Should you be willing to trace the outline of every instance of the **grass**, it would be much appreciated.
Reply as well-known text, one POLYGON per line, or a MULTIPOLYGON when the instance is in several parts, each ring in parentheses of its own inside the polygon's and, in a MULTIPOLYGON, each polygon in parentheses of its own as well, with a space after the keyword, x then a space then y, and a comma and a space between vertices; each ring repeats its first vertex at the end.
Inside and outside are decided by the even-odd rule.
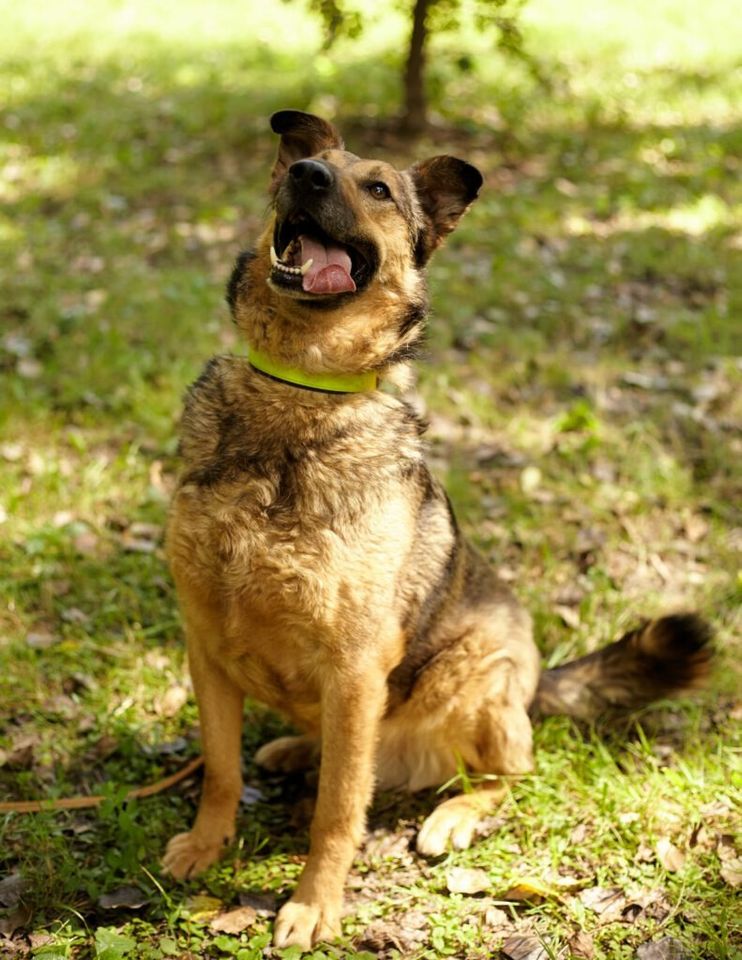
POLYGON ((426 864, 408 852, 414 828, 435 798, 379 797, 351 879, 344 945, 315 949, 314 957, 490 957, 516 931, 542 941, 547 957, 580 956, 574 937, 583 930, 598 959, 632 958, 641 943, 673 936, 692 958, 740 958, 734 889, 724 877, 738 799, 738 549, 739 289, 739 32, 721 0, 706 2, 702 23, 690 5, 607 3, 600 7, 533 0, 524 13, 528 41, 556 80, 553 94, 543 93, 517 66, 492 57, 479 36, 440 37, 430 71, 437 125, 414 149, 398 141, 380 121, 395 110, 399 20, 380 16, 365 40, 314 57, 320 33, 300 6, 91 2, 83 10, 3 3, 0 48, 0 198, 0 432, 0 794, 12 800, 104 792, 98 812, 4 816, 0 822, 0 881, 21 870, 26 882, 19 904, 5 893, 0 954, 138 960, 174 956, 269 957, 269 916, 236 937, 211 931, 197 896, 207 894, 226 908, 246 895, 286 896, 302 865, 306 782, 265 779, 250 762, 255 748, 283 727, 255 705, 245 731, 246 780, 263 798, 242 806, 240 841, 224 863, 184 889, 161 879, 157 861, 168 837, 193 816, 197 782, 145 801, 126 802, 123 787, 166 776, 199 750, 173 591, 163 559, 161 533, 177 461, 174 442, 180 395, 211 353, 239 349, 221 298, 232 260, 254 235, 265 210, 265 182, 274 147, 265 118, 274 109, 292 104, 337 116, 351 146, 398 161, 445 150, 472 158, 487 174, 487 190, 431 270, 434 315, 419 390, 431 416, 431 456, 468 531, 533 611, 546 662, 557 662, 609 640, 639 615, 674 607, 700 607, 716 625, 721 657, 711 690, 695 704, 662 705, 623 729, 584 730, 558 717, 538 728, 538 774, 517 783, 487 837, 469 851, 426 864), (475 897, 448 891, 448 870, 484 869, 490 886, 475 897), (619 890, 619 914, 597 913, 578 892, 599 886, 619 890), (99 900, 128 884, 140 889, 140 907, 108 909, 99 900), (657 841, 670 840, 686 857, 680 870, 664 868, 657 841), (529 877, 546 886, 541 895, 518 901, 505 894, 529 877), (448 55, 459 41, 474 52, 474 70, 461 70, 448 55), (293 28, 278 40, 276 19, 293 28))

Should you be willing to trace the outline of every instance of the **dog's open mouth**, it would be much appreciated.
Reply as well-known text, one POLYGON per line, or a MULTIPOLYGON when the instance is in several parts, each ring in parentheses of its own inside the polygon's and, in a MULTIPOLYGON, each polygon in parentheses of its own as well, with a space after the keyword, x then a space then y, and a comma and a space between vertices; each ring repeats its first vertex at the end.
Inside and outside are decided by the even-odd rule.
POLYGON ((331 237, 313 220, 304 214, 297 217, 290 217, 277 225, 274 234, 274 245, 271 249, 271 282, 277 286, 314 295, 324 296, 355 292, 367 283, 372 273, 372 257, 370 253, 355 246, 344 244, 331 237))

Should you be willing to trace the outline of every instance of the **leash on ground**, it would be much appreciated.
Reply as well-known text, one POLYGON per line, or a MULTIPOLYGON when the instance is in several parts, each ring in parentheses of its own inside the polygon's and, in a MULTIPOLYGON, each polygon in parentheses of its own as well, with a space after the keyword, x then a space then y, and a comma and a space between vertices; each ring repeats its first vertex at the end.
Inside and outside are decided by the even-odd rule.
MULTIPOLYGON (((80 809, 98 807, 106 798, 100 795, 42 800, 0 802, 0 813, 8 812, 31 813, 69 809, 80 809)), ((177 772, 154 783, 141 787, 134 788, 127 793, 126 799, 140 799, 155 795, 168 789, 186 778, 200 768, 204 761, 202 756, 197 756, 177 772)))

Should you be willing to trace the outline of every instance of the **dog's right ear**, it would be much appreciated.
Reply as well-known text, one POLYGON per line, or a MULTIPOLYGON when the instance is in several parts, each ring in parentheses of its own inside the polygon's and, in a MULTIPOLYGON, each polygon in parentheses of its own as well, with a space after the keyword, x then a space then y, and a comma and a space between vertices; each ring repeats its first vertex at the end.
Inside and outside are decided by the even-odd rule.
POLYGON ((344 149, 344 143, 335 127, 327 121, 315 115, 295 110, 285 110, 272 114, 270 121, 272 130, 281 136, 277 159, 272 172, 270 188, 271 193, 275 193, 277 186, 291 164, 298 160, 310 157, 325 149, 344 149))

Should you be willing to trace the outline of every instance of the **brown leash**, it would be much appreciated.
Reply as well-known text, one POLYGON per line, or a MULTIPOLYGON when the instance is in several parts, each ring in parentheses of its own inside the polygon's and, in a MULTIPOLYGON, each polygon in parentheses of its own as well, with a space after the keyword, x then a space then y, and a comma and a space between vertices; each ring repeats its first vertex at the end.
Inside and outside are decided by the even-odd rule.
MULTIPOLYGON (((65 809, 80 809, 97 807, 106 798, 99 795, 94 796, 83 796, 50 800, 43 800, 8 802, 0 802, 0 812, 32 813, 65 809)), ((134 788, 128 792, 126 799, 139 799, 155 795, 168 789, 186 778, 201 767, 204 761, 202 756, 198 756, 175 773, 152 784, 142 787, 134 788)))

